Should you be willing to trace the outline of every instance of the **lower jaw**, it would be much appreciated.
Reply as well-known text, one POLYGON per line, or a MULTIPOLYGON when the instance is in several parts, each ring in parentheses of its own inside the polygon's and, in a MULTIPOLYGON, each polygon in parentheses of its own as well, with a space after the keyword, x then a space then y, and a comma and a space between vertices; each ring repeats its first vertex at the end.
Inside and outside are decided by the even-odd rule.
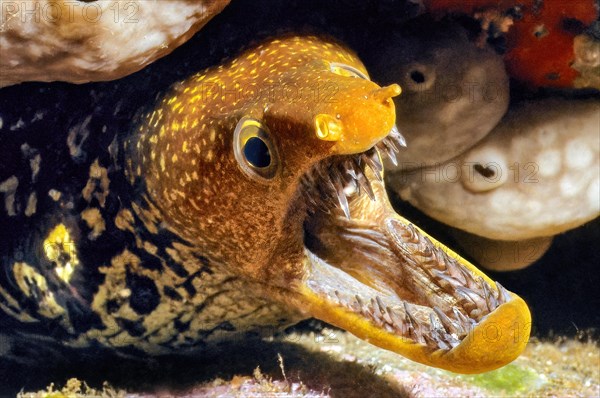
POLYGON ((315 294, 307 288, 300 291, 303 303, 304 313, 339 327, 374 345, 396 353, 414 361, 430 366, 458 373, 470 374, 487 372, 501 367, 515 360, 524 349, 529 339, 531 320, 527 306, 520 297, 513 295, 511 301, 503 304, 473 327, 459 345, 449 350, 437 349, 430 347, 376 326, 372 321, 352 312, 347 311, 315 294))
MULTIPOLYGON (((412 304, 399 297, 390 298, 389 291, 382 292, 378 289, 366 286, 338 268, 315 259, 314 254, 308 253, 309 276, 296 289, 293 306, 304 314, 337 326, 372 344, 399 354, 417 362, 458 373, 481 373, 501 367, 516 359, 528 342, 531 325, 530 311, 524 301, 516 295, 506 291, 498 292, 498 297, 504 293, 503 302, 487 314, 482 314, 478 320, 463 324, 464 332, 451 344, 443 339, 439 345, 431 335, 439 333, 447 333, 451 331, 437 315, 434 321, 424 322, 422 317, 407 318, 407 313, 428 308, 422 304, 412 304), (390 308, 398 308, 397 302, 406 302, 404 311, 390 308), (419 328, 419 339, 413 329, 416 324, 419 328)), ((487 284, 492 281, 485 277, 487 284)), ((430 316, 435 312, 429 311, 430 316)))
POLYGON ((526 346, 531 328, 530 312, 522 299, 495 283, 479 270, 430 236, 394 212, 387 199, 383 183, 374 183, 372 188, 376 199, 372 202, 363 195, 360 199, 349 204, 350 217, 346 217, 341 210, 314 216, 314 222, 310 225, 319 243, 306 251, 306 278, 293 288, 295 292, 293 306, 305 315, 317 318, 341 328, 368 342, 421 363, 459 373, 481 373, 501 367, 516 359, 526 346), (371 252, 363 258, 358 255, 356 243, 344 237, 344 228, 350 230, 373 228, 377 230, 376 236, 366 246, 371 252), (337 256, 323 255, 332 250, 338 251, 337 256), (373 243, 382 245, 380 251, 373 249, 373 243), (475 301, 469 302, 469 294, 475 294, 475 301), (452 311, 461 313, 452 319, 452 311), (461 333, 454 333, 457 323, 461 333), (465 286, 458 285, 459 280, 465 281, 465 286), (381 262, 373 259, 381 255, 381 262))
POLYGON ((498 368, 514 360, 524 349, 528 341, 531 324, 530 313, 524 301, 492 281, 485 274, 396 213, 389 202, 382 178, 380 151, 393 157, 398 135, 363 154, 337 159, 332 163, 318 165, 303 178, 301 195, 308 202, 309 214, 304 223, 306 252, 303 278, 286 288, 277 299, 307 317, 314 317, 339 327, 368 342, 424 364, 460 373, 480 373, 498 368))

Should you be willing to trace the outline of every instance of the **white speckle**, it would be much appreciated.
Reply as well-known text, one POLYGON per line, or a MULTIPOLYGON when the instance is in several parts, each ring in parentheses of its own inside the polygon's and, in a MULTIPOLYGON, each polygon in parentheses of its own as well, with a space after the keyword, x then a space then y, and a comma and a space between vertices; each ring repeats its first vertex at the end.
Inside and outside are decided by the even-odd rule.
POLYGON ((96 208, 88 208, 81 212, 81 217, 87 224, 92 230, 88 236, 89 240, 94 240, 98 237, 105 231, 106 227, 105 222, 100 211, 96 208))
POLYGON ((596 212, 600 211, 600 180, 596 179, 596 180, 592 182, 588 188, 587 193, 587 198, 590 204, 594 210, 596 212))
POLYGON ((29 196, 26 209, 25 210, 25 216, 30 217, 34 214, 35 214, 37 206, 37 196, 35 192, 31 192, 29 196))
POLYGON ((533 216, 536 214, 541 214, 543 209, 543 207, 542 203, 538 201, 533 199, 528 199, 524 204, 526 212, 530 215, 533 216))
POLYGON ((20 148, 23 155, 24 156, 28 156, 31 152, 31 148, 27 142, 23 143, 20 148))
POLYGON ((0 129, 2 129, 3 125, 3 120, 1 116, 0 118, 0 129))
POLYGON ((539 167, 539 171, 540 175, 546 177, 556 176, 561 169, 562 160, 561 162, 561 154, 559 150, 547 150, 542 152, 537 156, 536 161, 539 167))
POLYGON ((41 156, 40 154, 36 154, 29 162, 30 162, 30 167, 32 171, 32 179, 34 183, 40 170, 41 160, 41 156))
POLYGON ((502 213, 509 213, 514 210, 514 207, 517 203, 520 208, 522 205, 518 197, 519 196, 508 190, 496 190, 490 199, 490 203, 491 209, 497 212, 502 213))
POLYGON ((52 189, 48 191, 48 196, 49 196, 55 201, 61 200, 60 199, 62 195, 62 193, 61 192, 54 189, 52 189))
POLYGON ((583 188, 582 181, 578 181, 574 179, 572 175, 568 175, 561 178, 560 183, 560 190, 563 196, 568 197, 574 197, 580 195, 583 188))
POLYGON ((91 120, 92 116, 88 116, 82 123, 75 126, 71 128, 68 134, 66 143, 69 148, 70 153, 71 157, 76 158, 83 156, 83 151, 81 148, 88 137, 90 133, 88 127, 91 120))
POLYGON ((6 211, 9 216, 16 216, 15 203, 15 195, 19 182, 18 178, 16 176, 12 176, 0 184, 0 193, 5 193, 5 207, 6 211))
POLYGON ((39 120, 42 120, 44 116, 44 113, 40 111, 37 111, 34 115, 31 121, 31 122, 35 122, 39 120))
POLYGON ((25 126, 25 124, 24 122, 20 117, 19 120, 14 124, 10 126, 10 130, 13 131, 17 130, 25 126))
POLYGON ((592 163, 593 159, 593 154, 586 142, 582 139, 575 139, 567 143, 566 148, 566 162, 570 168, 578 169, 582 169, 588 167, 592 163))
POLYGON ((210 162, 214 160, 214 153, 212 149, 210 149, 207 153, 205 158, 206 160, 206 161, 210 162))

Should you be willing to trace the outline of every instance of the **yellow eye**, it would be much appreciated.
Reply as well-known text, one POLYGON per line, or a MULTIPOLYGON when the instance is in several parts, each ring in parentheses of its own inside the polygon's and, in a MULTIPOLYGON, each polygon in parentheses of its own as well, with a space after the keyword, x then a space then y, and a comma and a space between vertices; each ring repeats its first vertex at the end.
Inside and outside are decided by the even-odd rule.
POLYGON ((238 123, 234 132, 234 155, 241 169, 253 179, 264 182, 273 178, 276 174, 278 169, 279 163, 278 155, 270 134, 267 128, 260 121, 247 117, 243 117, 238 123))
POLYGON ((334 73, 342 76, 351 77, 355 77, 367 80, 370 80, 368 76, 363 72, 356 68, 352 66, 345 64, 334 62, 330 64, 330 70, 334 73))

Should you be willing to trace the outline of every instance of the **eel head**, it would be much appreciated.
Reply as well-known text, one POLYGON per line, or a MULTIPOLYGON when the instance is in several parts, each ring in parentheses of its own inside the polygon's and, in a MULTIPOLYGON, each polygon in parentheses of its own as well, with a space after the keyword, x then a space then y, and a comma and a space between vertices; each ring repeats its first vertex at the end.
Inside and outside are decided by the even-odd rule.
POLYGON ((129 173, 143 177, 149 201, 157 207, 163 224, 192 244, 212 264, 263 286, 259 294, 304 317, 315 317, 338 326, 374 344, 429 365, 464 373, 490 371, 511 361, 523 350, 529 335, 530 315, 526 304, 393 211, 385 193, 381 155, 394 159, 405 142, 395 126, 394 97, 401 93, 398 84, 381 87, 369 80, 365 69, 356 56, 341 45, 313 37, 294 36, 272 40, 251 49, 231 61, 201 73, 176 86, 141 125, 129 173))

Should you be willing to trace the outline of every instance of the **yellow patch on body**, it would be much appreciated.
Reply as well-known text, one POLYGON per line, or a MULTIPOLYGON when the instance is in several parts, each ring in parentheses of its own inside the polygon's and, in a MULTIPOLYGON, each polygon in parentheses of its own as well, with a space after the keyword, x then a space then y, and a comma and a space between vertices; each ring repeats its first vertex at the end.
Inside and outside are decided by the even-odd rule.
POLYGON ((105 222, 98 208, 88 208, 81 212, 81 216, 82 218, 92 230, 89 237, 93 240, 100 236, 106 228, 105 222))
POLYGON ((72 239, 68 230, 65 225, 61 223, 56 226, 48 235, 44 240, 43 245, 44 253, 47 259, 55 264, 55 271, 59 278, 68 284, 75 269, 79 264, 79 260, 77 256, 76 244, 72 239))

